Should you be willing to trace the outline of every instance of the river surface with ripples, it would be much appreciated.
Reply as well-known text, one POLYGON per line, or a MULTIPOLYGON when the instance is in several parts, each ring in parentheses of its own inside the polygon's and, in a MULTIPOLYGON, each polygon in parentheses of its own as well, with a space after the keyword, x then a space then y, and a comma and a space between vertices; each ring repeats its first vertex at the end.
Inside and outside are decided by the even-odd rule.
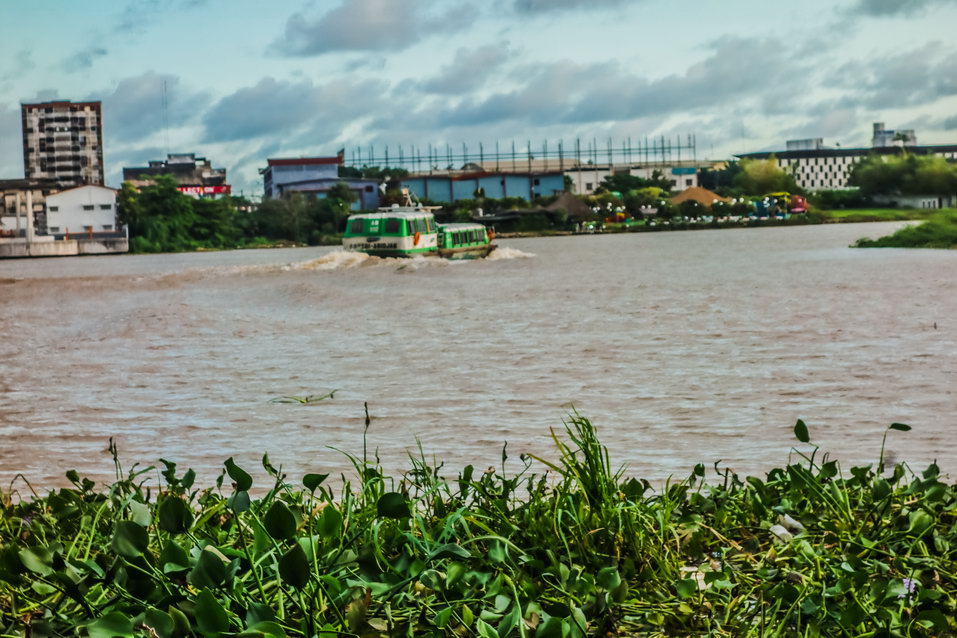
POLYGON ((72 468, 101 481, 113 476, 107 439, 117 440, 124 463, 153 464, 162 456, 194 468, 207 485, 230 455, 253 470, 265 451, 295 479, 305 472, 343 472, 351 466, 341 451, 362 454, 365 402, 372 418, 367 444, 390 470, 403 469, 418 446, 452 475, 469 462, 480 468, 500 464, 504 441, 512 462, 522 452, 554 457, 550 433, 574 410, 594 421, 615 465, 652 480, 686 475, 695 463, 720 461, 740 473, 760 473, 788 461, 796 418, 808 422, 814 441, 847 466, 875 461, 886 425, 907 422, 914 431, 890 433, 888 454, 919 469, 935 458, 944 472, 957 473, 957 251, 847 248, 857 237, 887 235, 896 224, 848 224, 820 226, 500 240, 501 249, 484 261, 392 260, 317 248, 0 261, 0 483, 5 489, 19 472, 37 489, 64 485, 63 471, 72 468), (335 390, 334 398, 308 404, 270 402, 276 397, 319 395, 335 390))

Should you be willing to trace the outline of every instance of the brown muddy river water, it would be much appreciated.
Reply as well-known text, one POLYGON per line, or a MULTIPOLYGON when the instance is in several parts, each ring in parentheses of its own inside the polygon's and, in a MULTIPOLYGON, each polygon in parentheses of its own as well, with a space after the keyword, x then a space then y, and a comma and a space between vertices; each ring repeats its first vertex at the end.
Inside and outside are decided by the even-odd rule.
POLYGON ((628 473, 658 480, 719 460, 740 473, 761 473, 788 460, 795 419, 805 419, 815 441, 847 467, 876 460, 885 427, 893 422, 909 423, 914 431, 889 435, 890 455, 919 469, 935 458, 944 472, 957 473, 957 251, 849 249, 856 237, 885 235, 898 225, 874 224, 505 240, 497 258, 472 262, 382 260, 317 248, 148 256, 113 256, 0 262, 0 482, 5 490, 20 472, 38 489, 63 485, 69 468, 101 481, 113 476, 107 439, 115 437, 125 463, 152 464, 161 456, 196 469, 206 486, 230 455, 261 478, 259 460, 265 451, 296 480, 303 472, 344 472, 350 465, 339 450, 361 455, 364 401, 373 417, 367 440, 389 469, 405 468, 417 442, 452 475, 469 462, 480 468, 500 463, 503 441, 513 459, 523 452, 554 456, 549 433, 574 409, 593 420, 615 463, 627 463, 628 473), (283 395, 320 395, 334 390, 334 399, 303 405, 270 402, 283 395))

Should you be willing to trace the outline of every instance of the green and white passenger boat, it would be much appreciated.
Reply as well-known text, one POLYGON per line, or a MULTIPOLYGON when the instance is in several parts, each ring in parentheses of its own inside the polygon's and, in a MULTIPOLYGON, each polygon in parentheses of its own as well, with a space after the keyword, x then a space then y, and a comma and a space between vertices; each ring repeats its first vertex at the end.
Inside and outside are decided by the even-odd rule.
POLYGON ((463 259, 484 258, 497 246, 491 242, 493 236, 492 231, 481 224, 475 223, 450 223, 438 225, 438 256, 450 259, 463 259))
POLYGON ((422 207, 395 207, 382 209, 377 212, 353 215, 348 218, 343 239, 343 247, 350 251, 357 251, 380 257, 413 257, 417 255, 437 255, 437 227, 433 213, 422 207))
POLYGON ((405 206, 395 205, 378 209, 376 213, 363 213, 352 215, 347 219, 343 242, 344 250, 363 252, 374 256, 389 257, 438 256, 450 259, 482 258, 488 255, 495 247, 491 242, 492 232, 479 223, 437 224, 431 207, 414 204, 409 198, 405 206))

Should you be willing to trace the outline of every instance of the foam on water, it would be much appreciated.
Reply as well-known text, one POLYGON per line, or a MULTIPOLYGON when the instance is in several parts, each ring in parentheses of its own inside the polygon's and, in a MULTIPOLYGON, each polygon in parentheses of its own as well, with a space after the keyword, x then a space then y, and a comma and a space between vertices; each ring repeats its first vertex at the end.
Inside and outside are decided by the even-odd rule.
POLYGON ((376 258, 364 253, 341 250, 337 250, 316 259, 284 266, 284 270, 311 270, 328 271, 353 268, 365 264, 376 258))
MULTIPOLYGON (((307 270, 330 271, 352 269, 360 266, 367 267, 390 267, 403 271, 414 271, 424 268, 446 267, 455 264, 466 264, 472 260, 449 260, 435 256, 418 256, 410 258, 378 257, 359 252, 336 250, 316 259, 302 262, 283 265, 282 270, 307 270)), ((532 258, 536 255, 515 248, 507 247, 499 247, 484 259, 492 261, 532 258)))
POLYGON ((489 261, 507 260, 514 259, 525 259, 535 257, 534 253, 525 252, 516 248, 508 247, 498 247, 489 254, 485 259, 489 261))

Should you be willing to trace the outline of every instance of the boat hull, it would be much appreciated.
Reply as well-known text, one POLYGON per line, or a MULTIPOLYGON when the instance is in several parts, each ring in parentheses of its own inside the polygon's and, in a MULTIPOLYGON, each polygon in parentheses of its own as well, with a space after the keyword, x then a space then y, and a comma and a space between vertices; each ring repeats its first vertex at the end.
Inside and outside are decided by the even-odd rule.
POLYGON ((478 246, 451 248, 438 248, 437 255, 443 258, 455 260, 460 259, 478 259, 487 257, 497 246, 494 244, 487 244, 482 246, 478 246))

